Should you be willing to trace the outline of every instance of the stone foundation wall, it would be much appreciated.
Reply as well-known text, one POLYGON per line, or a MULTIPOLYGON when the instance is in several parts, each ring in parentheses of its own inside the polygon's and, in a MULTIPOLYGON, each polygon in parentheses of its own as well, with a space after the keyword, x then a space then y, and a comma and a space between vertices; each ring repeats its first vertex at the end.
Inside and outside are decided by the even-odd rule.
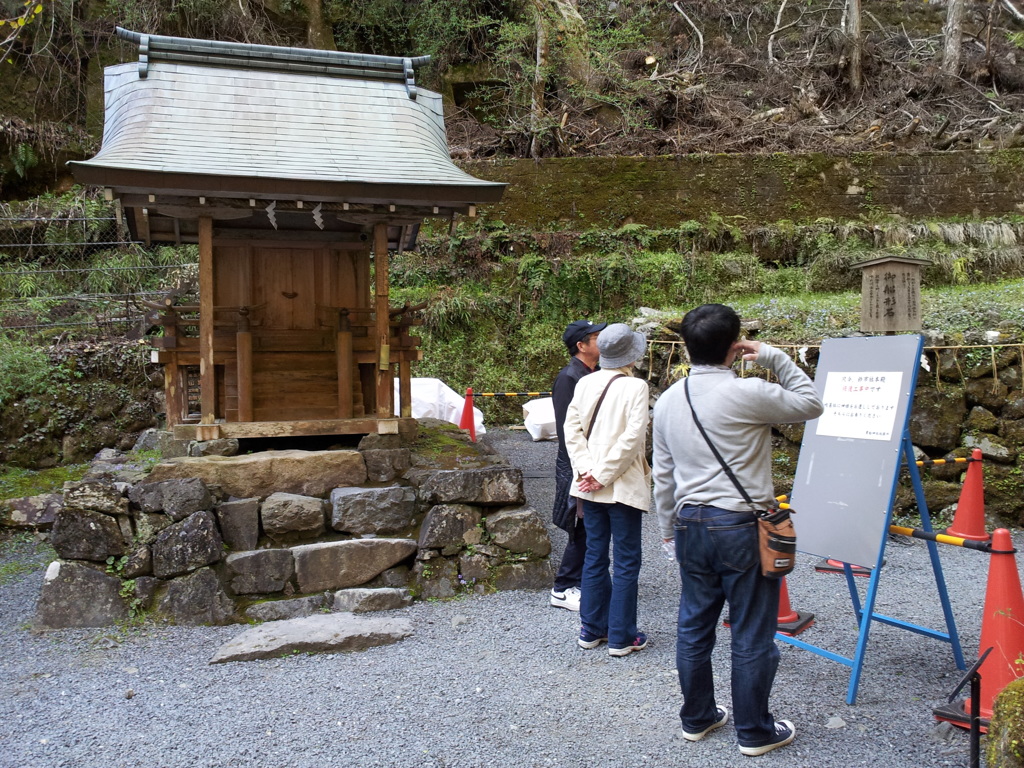
POLYGON ((151 612, 178 624, 210 624, 293 618, 320 612, 381 610, 405 606, 415 598, 449 598, 461 592, 549 587, 551 578, 548 556, 551 546, 545 525, 535 511, 525 506, 521 472, 497 457, 482 455, 455 470, 426 467, 407 449, 375 435, 364 439, 359 450, 271 451, 244 456, 181 457, 156 466, 146 477, 122 468, 115 451, 104 452, 84 481, 67 484, 62 495, 22 506, 21 517, 52 518, 51 542, 60 559, 50 565, 44 578, 35 620, 36 628, 103 626, 151 612))
POLYGON ((707 221, 711 216, 742 217, 747 225, 785 220, 802 221, 823 218, 848 219, 881 214, 899 214, 911 217, 991 216, 1024 212, 1024 149, 981 152, 869 153, 838 156, 821 154, 727 155, 692 155, 646 158, 610 157, 507 160, 468 162, 461 165, 475 176, 509 184, 501 203, 486 208, 487 217, 539 230, 619 227, 630 222, 655 227, 671 227, 687 220, 707 221))

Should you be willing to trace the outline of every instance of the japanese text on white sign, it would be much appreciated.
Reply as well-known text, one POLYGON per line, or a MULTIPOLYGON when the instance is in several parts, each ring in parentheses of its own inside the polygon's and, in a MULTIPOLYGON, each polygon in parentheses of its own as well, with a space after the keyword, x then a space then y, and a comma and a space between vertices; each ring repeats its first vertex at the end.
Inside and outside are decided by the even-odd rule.
POLYGON ((901 392, 902 372, 828 372, 826 379, 823 397, 824 411, 817 424, 817 434, 826 436, 887 441, 891 439, 901 392))

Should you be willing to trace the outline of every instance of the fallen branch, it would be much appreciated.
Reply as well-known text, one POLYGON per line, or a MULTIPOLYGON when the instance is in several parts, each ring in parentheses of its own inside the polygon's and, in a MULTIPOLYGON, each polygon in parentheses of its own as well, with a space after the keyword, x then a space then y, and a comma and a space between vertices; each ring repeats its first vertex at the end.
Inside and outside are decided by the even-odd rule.
POLYGON ((1001 0, 1001 4, 1020 22, 1024 22, 1024 15, 1014 4, 1011 0, 1001 0))
POLYGON ((698 38, 699 46, 696 61, 699 62, 702 56, 704 47, 704 40, 701 31, 684 11, 678 2, 673 2, 673 6, 677 11, 687 22, 695 32, 698 38))
POLYGON ((948 149, 963 139, 968 139, 972 138, 974 134, 972 130, 961 130, 949 136, 945 139, 934 144, 934 148, 941 151, 948 149))

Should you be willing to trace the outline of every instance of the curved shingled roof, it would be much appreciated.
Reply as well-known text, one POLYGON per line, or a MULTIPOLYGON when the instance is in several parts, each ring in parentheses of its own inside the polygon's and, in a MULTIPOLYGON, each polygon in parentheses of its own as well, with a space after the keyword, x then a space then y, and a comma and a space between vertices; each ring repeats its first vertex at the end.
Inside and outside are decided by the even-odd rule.
POLYGON ((504 185, 475 178, 456 167, 449 158, 440 94, 417 88, 412 81, 413 68, 428 59, 407 59, 140 35, 118 31, 120 35, 140 42, 140 62, 109 66, 105 71, 105 121, 102 148, 91 160, 70 163, 79 181, 127 190, 228 195, 317 197, 443 204, 487 203, 500 199, 504 185))

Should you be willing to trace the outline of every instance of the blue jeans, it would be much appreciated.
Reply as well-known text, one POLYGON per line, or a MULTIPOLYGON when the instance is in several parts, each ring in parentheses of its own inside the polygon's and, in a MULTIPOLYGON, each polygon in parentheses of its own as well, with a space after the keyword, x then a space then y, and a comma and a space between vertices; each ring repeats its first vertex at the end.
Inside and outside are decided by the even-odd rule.
POLYGON ((773 638, 777 627, 780 581, 763 577, 760 572, 757 524, 752 512, 735 512, 708 506, 684 506, 678 513, 675 526, 675 548, 683 586, 678 617, 677 668, 684 701, 680 713, 684 731, 700 732, 717 719, 711 656, 723 602, 728 599, 731 628, 731 670, 733 718, 740 746, 762 746, 774 737, 774 719, 767 706, 780 656, 773 638))
POLYGON ((586 552, 582 576, 580 617, 583 627, 592 634, 608 637, 609 647, 622 648, 632 644, 637 636, 638 581, 641 564, 641 547, 642 511, 620 503, 608 504, 584 500, 584 524, 586 532, 586 552), (609 573, 610 560, 609 547, 614 545, 614 576, 609 573))

